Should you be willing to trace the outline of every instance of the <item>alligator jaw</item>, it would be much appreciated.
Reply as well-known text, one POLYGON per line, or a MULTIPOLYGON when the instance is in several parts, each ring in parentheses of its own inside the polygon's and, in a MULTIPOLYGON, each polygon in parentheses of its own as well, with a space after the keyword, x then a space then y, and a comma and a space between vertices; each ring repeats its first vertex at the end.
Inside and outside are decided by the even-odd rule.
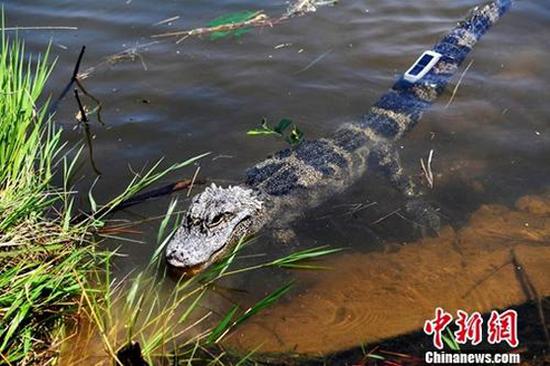
MULTIPOLYGON (((200 245, 204 250, 192 250, 198 246, 196 245, 183 244, 184 250, 177 248, 171 251, 167 250, 166 259, 169 266, 175 271, 189 276, 193 276, 203 271, 211 265, 219 260, 226 254, 231 251, 240 240, 255 233, 251 230, 251 217, 246 218, 237 223, 233 231, 223 240, 218 239, 218 242, 212 242, 209 246, 206 241, 200 245), (188 253, 188 255, 182 257, 180 253, 188 253), (203 253, 203 257, 196 257, 199 253, 203 253), (216 250, 213 248, 220 248, 216 250)), ((184 232, 182 236, 188 238, 193 237, 184 232)), ((181 228, 178 230, 186 230, 186 228, 181 228)))
POLYGON ((188 228, 182 227, 176 232, 175 237, 169 244, 166 254, 166 260, 169 266, 188 275, 194 275, 201 272, 215 262, 232 248, 238 239, 231 233, 210 238, 204 238, 190 233, 188 228))
POLYGON ((175 276, 187 276, 191 277, 202 272, 207 268, 207 264, 198 264, 194 266, 181 266, 180 262, 169 261, 171 260, 167 258, 168 267, 171 274, 175 276))
POLYGON ((201 266, 205 266, 211 263, 215 255, 225 250, 231 242, 232 228, 227 227, 213 235, 209 232, 203 231, 201 224, 199 228, 191 227, 185 225, 179 228, 167 246, 166 257, 167 262, 170 266, 185 270, 201 266))

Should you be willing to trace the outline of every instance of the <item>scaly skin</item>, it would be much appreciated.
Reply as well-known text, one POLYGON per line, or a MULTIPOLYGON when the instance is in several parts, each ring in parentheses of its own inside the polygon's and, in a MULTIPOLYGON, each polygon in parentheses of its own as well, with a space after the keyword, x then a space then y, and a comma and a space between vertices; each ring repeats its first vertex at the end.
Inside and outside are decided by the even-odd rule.
MULTIPOLYGON (((248 170, 245 182, 238 186, 224 188, 213 185, 193 198, 186 219, 166 247, 166 257, 169 264, 192 273, 200 271, 216 261, 234 246, 241 237, 254 234, 264 226, 283 217, 288 221, 305 208, 317 205, 327 198, 347 188, 368 169, 377 168, 386 172, 394 183, 412 199, 416 196, 414 188, 408 179, 404 176, 396 153, 392 148, 394 141, 399 139, 418 122, 422 114, 443 92, 448 82, 482 35, 510 8, 512 0, 496 0, 491 3, 473 9, 467 18, 456 26, 434 46, 433 50, 443 55, 427 75, 413 84, 401 77, 385 95, 359 120, 345 124, 330 137, 304 142, 294 148, 285 149, 248 170)), ((427 225, 437 227, 437 218, 428 215, 427 225)), ((411 204, 410 208, 427 214, 429 209, 411 204)))

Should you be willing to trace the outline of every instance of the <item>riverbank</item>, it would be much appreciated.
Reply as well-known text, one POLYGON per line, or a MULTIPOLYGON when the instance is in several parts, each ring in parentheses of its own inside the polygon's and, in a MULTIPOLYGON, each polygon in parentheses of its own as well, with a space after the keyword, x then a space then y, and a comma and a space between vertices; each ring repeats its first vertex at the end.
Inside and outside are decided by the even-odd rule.
POLYGON ((84 222, 78 225, 70 225, 71 209, 74 202, 68 186, 59 189, 52 187, 51 181, 56 169, 60 167, 67 182, 74 166, 68 158, 61 155, 62 144, 60 132, 46 115, 46 106, 36 107, 53 65, 50 60, 48 51, 42 56, 27 59, 23 43, 16 39, 10 41, 2 31, 0 58, 0 116, 0 160, 2 168, 0 175, 0 236, 1 250, 0 264, 2 268, 0 275, 0 352, 3 362, 7 364, 49 363, 57 345, 66 336, 64 324, 77 308, 81 285, 87 272, 104 257, 87 244, 92 223, 84 222))
MULTIPOLYGON (((106 336, 108 321, 114 310, 115 295, 127 300, 133 295, 139 297, 145 289, 138 289, 144 282, 140 279, 150 268, 130 282, 131 286, 124 286, 124 293, 118 291, 121 282, 110 278, 111 259, 115 253, 97 249, 110 211, 169 173, 191 164, 200 157, 194 158, 161 170, 158 163, 134 178, 123 191, 104 205, 96 203, 91 191, 87 194, 89 208, 84 216, 78 206, 79 193, 73 190, 72 184, 82 149, 67 147, 62 138, 62 131, 54 122, 47 102, 43 103, 43 90, 55 64, 50 57, 49 47, 43 55, 30 55, 26 53, 24 43, 16 37, 11 39, 2 31, 0 54, 0 162, 0 261, 0 364, 15 365, 44 365, 57 364, 60 353, 65 344, 71 345, 72 340, 84 324, 101 334, 102 340, 99 346, 108 363, 112 363, 121 347, 135 339, 141 329, 126 329, 141 310, 141 303, 132 304, 133 316, 122 319, 116 326, 125 329, 125 339, 111 339, 106 336), (60 187, 53 184, 54 176, 63 182, 60 187)), ((143 357, 150 360, 153 352, 174 338, 165 337, 174 328, 164 326, 163 331, 138 337, 144 346, 143 357), (162 339, 155 339, 159 334, 163 335, 162 339)), ((162 232, 169 233, 168 222, 174 208, 173 204, 161 224, 162 232)), ((164 311, 174 310, 166 305, 164 311)))

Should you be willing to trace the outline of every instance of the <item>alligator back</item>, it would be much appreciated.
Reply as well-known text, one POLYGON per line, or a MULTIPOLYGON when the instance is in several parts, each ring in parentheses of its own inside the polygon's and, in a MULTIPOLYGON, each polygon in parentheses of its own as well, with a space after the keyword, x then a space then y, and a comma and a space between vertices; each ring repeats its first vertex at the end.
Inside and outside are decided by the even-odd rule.
POLYGON ((387 144, 400 138, 417 124, 423 113, 443 92, 447 84, 477 42, 488 30, 511 6, 513 0, 497 0, 486 5, 474 8, 467 17, 435 44, 432 50, 442 55, 438 62, 420 79, 411 83, 402 75, 395 83, 366 114, 357 121, 343 125, 332 137, 303 142, 296 147, 283 150, 248 170, 246 176, 246 185, 259 191, 271 201, 274 209, 306 204, 310 205, 315 203, 318 199, 341 190, 364 173, 370 160, 371 152, 376 151, 377 159, 385 159, 384 152, 389 151, 387 144))

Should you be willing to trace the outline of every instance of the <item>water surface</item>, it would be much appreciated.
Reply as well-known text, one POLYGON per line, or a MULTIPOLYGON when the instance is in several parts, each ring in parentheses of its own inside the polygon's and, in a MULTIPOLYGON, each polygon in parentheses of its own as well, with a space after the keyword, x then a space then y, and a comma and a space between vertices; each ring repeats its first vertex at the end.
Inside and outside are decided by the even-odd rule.
MULTIPOLYGON (((200 177, 223 185, 240 182, 246 168, 285 146, 285 142, 274 138, 253 138, 244 134, 264 117, 274 122, 286 116, 296 121, 308 139, 327 135, 338 126, 363 114, 424 49, 429 48, 478 2, 471 0, 446 2, 431 0, 342 1, 334 7, 325 7, 314 13, 270 28, 254 30, 235 40, 189 39, 177 45, 171 40, 149 45, 153 34, 201 26, 217 16, 236 11, 262 9, 273 17, 284 12, 287 5, 284 1, 225 0, 221 1, 158 1, 116 0, 51 1, 21 0, 4 2, 8 26, 76 26, 77 31, 20 31, 32 52, 41 52, 51 39, 53 53, 59 59, 47 91, 57 96, 69 79, 81 45, 88 46, 81 69, 94 68, 83 84, 102 103, 103 127, 92 118, 94 159, 103 176, 93 191, 100 203, 120 191, 135 171, 163 157, 166 165, 209 151, 213 154, 200 162, 200 177), (108 57, 136 46, 135 59, 114 64, 104 63, 108 57), (179 19, 159 26, 154 24, 177 15, 179 19), (325 55, 305 71, 299 72, 320 56, 325 55)), ((446 106, 460 74, 435 106, 427 112, 414 131, 399 143, 405 168, 411 175, 420 176, 420 159, 434 149, 435 186, 427 198, 441 209, 445 222, 458 230, 483 202, 511 206, 522 195, 544 192, 550 182, 550 90, 547 86, 550 79, 550 3, 544 0, 519 1, 510 13, 476 46, 469 59, 474 62, 462 79, 452 103, 446 106)), ((349 253, 382 252, 388 242, 401 243, 412 240, 414 232, 397 214, 373 224, 399 208, 403 202, 383 178, 370 174, 344 193, 312 212, 305 212, 295 225, 299 243, 283 247, 262 239, 249 252, 278 256, 296 249, 323 244, 352 248, 349 253)), ((129 255, 116 263, 120 275, 144 265, 154 250, 158 221, 137 226, 141 233, 132 236, 143 244, 111 240, 105 244, 129 255)), ((275 274, 263 272, 239 280, 237 285, 249 291, 250 296, 235 296, 235 301, 246 303, 279 286, 287 275, 279 271, 275 274)), ((83 140, 83 129, 75 128, 77 107, 72 97, 64 98, 55 117, 71 144, 83 140)), ((169 203, 166 198, 129 209, 116 218, 138 220, 162 214, 169 203)), ((96 175, 86 159, 79 173, 78 187, 87 190, 96 175)), ((196 166, 166 178, 166 182, 192 177, 196 166)), ((180 195, 180 210, 186 210, 186 193, 180 195)))

